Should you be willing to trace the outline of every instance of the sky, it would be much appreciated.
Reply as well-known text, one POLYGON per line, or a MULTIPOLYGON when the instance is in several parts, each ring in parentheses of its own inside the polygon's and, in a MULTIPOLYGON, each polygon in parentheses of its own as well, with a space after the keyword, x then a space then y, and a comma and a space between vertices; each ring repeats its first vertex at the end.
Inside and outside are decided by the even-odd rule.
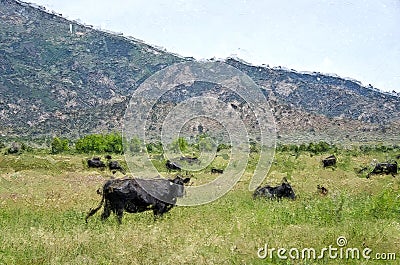
POLYGON ((122 33, 126 36, 131 36, 151 45, 164 48, 168 51, 184 56, 201 59, 237 57, 254 65, 268 65, 272 67, 280 66, 299 71, 320 72, 357 80, 366 86, 370 85, 384 91, 400 91, 400 0, 237 0, 107 0, 27 0, 62 14, 64 17, 103 29, 122 33))

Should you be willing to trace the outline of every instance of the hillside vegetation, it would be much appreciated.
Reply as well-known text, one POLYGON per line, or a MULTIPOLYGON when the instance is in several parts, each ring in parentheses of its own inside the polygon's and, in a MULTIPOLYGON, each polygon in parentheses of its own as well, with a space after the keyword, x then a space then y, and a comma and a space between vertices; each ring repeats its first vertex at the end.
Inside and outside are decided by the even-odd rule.
MULTIPOLYGON (((1 0, 0 8, 0 138, 49 139, 56 135, 71 138, 78 138, 89 133, 105 133, 122 129, 122 119, 131 95, 141 83, 154 73, 175 63, 191 60, 148 45, 141 41, 116 34, 97 30, 90 26, 63 18, 61 15, 38 8, 17 0, 1 0)), ((383 93, 370 85, 366 87, 356 81, 323 74, 318 72, 304 73, 278 67, 254 66, 236 59, 231 58, 223 61, 244 72, 254 80, 266 97, 274 114, 277 125, 278 140, 283 143, 300 143, 321 140, 335 142, 364 142, 383 141, 389 143, 399 142, 400 118, 400 96, 395 93, 383 93)), ((189 97, 194 97, 200 91, 207 90, 209 85, 203 82, 188 88, 187 95, 181 93, 178 86, 174 91, 174 97, 161 106, 160 113, 189 97)), ((236 104, 232 97, 226 97, 224 102, 236 104)), ((203 123, 204 130, 215 125, 212 123, 203 123)), ((224 91, 214 92, 216 97, 224 91)), ((238 109, 243 115, 246 110, 238 109)))

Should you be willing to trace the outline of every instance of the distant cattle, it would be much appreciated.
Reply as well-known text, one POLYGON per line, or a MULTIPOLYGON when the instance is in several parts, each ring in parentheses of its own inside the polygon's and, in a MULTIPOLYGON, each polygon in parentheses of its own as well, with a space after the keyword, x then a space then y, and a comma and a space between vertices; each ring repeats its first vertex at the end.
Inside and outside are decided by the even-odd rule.
POLYGON ((196 157, 191 157, 181 156, 180 159, 180 161, 182 161, 186 162, 190 164, 196 164, 200 163, 200 160, 196 157))
POLYGON ((114 174, 117 172, 115 171, 119 171, 124 174, 125 174, 125 169, 120 165, 118 161, 114 161, 110 160, 113 158, 109 155, 107 155, 104 157, 108 160, 107 164, 110 171, 114 174))
POLYGON ((88 167, 93 168, 99 168, 104 169, 106 167, 105 163, 101 161, 99 157, 94 157, 92 158, 87 160, 87 163, 88 167))
POLYGON ((168 160, 167 160, 165 165, 166 165, 167 170, 170 171, 181 171, 181 167, 178 163, 168 160))
POLYGON ((336 161, 337 161, 336 157, 333 155, 330 156, 322 160, 323 165, 324 169, 325 167, 334 166, 336 165, 336 161))
POLYGON ((397 161, 393 161, 395 160, 391 161, 390 161, 382 163, 377 162, 374 167, 373 171, 368 174, 366 178, 370 178, 371 175, 376 174, 391 174, 394 178, 396 173, 397 175, 398 170, 398 166, 397 161))
POLYGON ((216 174, 222 174, 224 172, 223 169, 211 168, 211 173, 216 174))
POLYGON ((276 199, 280 200, 282 198, 288 198, 293 199, 297 198, 291 186, 288 182, 286 178, 284 178, 281 185, 274 187, 269 186, 269 185, 263 187, 259 187, 255 190, 253 194, 253 198, 263 197, 266 198, 272 199, 276 199))
POLYGON ((121 173, 125 174, 125 172, 124 168, 120 165, 118 161, 108 161, 108 167, 110 171, 114 174, 117 172, 115 171, 120 171, 121 173))
POLYGON ((324 186, 317 185, 317 189, 319 193, 323 195, 327 195, 328 191, 324 186))
POLYGON ((124 211, 131 213, 135 213, 152 210, 155 218, 160 217, 171 209, 176 203, 178 197, 183 197, 184 193, 184 185, 190 181, 190 178, 184 178, 177 176, 173 179, 163 179, 159 178, 155 179, 141 179, 135 178, 113 179, 109 180, 103 185, 101 201, 97 208, 91 209, 85 219, 86 223, 90 216, 94 215, 104 204, 104 208, 101 217, 102 220, 106 220, 112 212, 117 215, 118 223, 121 223, 124 211))

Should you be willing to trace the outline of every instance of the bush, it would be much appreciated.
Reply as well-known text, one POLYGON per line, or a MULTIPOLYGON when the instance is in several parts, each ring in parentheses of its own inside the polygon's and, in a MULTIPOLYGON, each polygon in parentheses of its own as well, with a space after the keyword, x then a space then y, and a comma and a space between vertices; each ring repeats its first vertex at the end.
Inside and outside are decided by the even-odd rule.
POLYGON ((84 153, 96 152, 101 153, 106 152, 110 153, 123 154, 123 145, 122 138, 121 134, 116 133, 106 134, 107 135, 99 134, 95 134, 87 135, 80 139, 75 143, 75 148, 77 152, 84 153))
POLYGON ((227 150, 231 149, 232 146, 228 144, 220 143, 222 144, 219 144, 217 148, 217 152, 221 151, 222 150, 227 150))
POLYGON ((133 137, 130 142, 129 144, 129 148, 130 152, 135 153, 140 153, 142 150, 142 141, 137 137, 133 137))
POLYGON ((57 137, 54 137, 51 144, 51 153, 54 154, 58 154, 69 150, 69 140, 67 139, 61 139, 57 137))
POLYGON ((323 141, 321 141, 317 143, 302 144, 298 146, 299 145, 291 144, 278 144, 276 148, 277 151, 284 151, 282 152, 288 151, 293 152, 297 154, 300 152, 302 152, 306 151, 312 154, 319 154, 327 152, 337 152, 338 148, 334 145, 333 144, 329 144, 323 141))
POLYGON ((146 144, 146 148, 148 153, 155 153, 159 154, 163 153, 163 146, 161 142, 157 142, 153 143, 150 143, 146 144))
POLYGON ((171 148, 175 153, 184 152, 186 151, 189 145, 186 139, 182 137, 177 138, 179 139, 174 140, 171 144, 171 148))

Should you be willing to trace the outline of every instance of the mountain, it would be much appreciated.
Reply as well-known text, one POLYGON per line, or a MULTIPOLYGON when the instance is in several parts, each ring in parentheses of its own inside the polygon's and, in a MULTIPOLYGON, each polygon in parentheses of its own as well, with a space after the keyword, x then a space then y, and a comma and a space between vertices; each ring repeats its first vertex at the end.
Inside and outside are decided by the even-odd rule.
POLYGON ((309 139, 339 142, 348 141, 381 141, 398 142, 400 138, 399 130, 400 126, 400 98, 398 93, 385 93, 374 88, 370 85, 366 87, 362 86, 358 81, 350 80, 335 76, 325 75, 317 72, 307 73, 300 73, 296 71, 280 68, 273 68, 262 66, 253 66, 234 59, 229 59, 225 62, 242 71, 248 75, 267 92, 270 103, 273 107, 279 131, 278 138, 285 142, 303 142, 309 139))
MULTIPOLYGON (((15 0, 0 0, 0 134, 3 138, 12 137, 43 138, 59 135, 75 138, 88 133, 103 132, 121 129, 121 121, 132 92, 147 78, 161 69, 178 62, 193 60, 156 48, 136 39, 113 33, 97 30, 90 26, 63 18, 61 14, 50 12, 41 7, 15 0)), ((266 66, 255 66, 234 58, 228 58, 225 62, 249 75, 259 86, 271 105, 278 128, 278 139, 282 142, 304 142, 322 140, 337 142, 348 141, 378 141, 399 142, 400 124, 400 99, 398 94, 381 92, 371 86, 365 87, 356 81, 322 74, 317 72, 304 73, 282 68, 273 68, 266 66)), ((175 104, 180 99, 184 99, 187 92, 184 88, 181 93, 172 96, 169 104, 175 104)), ((201 91, 215 88, 209 84, 201 83, 189 89, 201 91)), ((236 100, 226 96, 224 100, 235 104, 236 100)), ((206 122, 201 127, 214 126, 206 122)))
POLYGON ((0 92, 1 116, 0 131, 1 135, 16 136, 30 136, 34 137, 55 134, 71 134, 71 136, 102 130, 119 129, 121 116, 131 93, 140 83, 156 71, 176 62, 183 61, 180 57, 167 53, 136 40, 131 40, 117 35, 96 30, 91 27, 67 20, 56 14, 46 12, 41 8, 35 8, 23 2, 10 0, 0 0, 0 92))

